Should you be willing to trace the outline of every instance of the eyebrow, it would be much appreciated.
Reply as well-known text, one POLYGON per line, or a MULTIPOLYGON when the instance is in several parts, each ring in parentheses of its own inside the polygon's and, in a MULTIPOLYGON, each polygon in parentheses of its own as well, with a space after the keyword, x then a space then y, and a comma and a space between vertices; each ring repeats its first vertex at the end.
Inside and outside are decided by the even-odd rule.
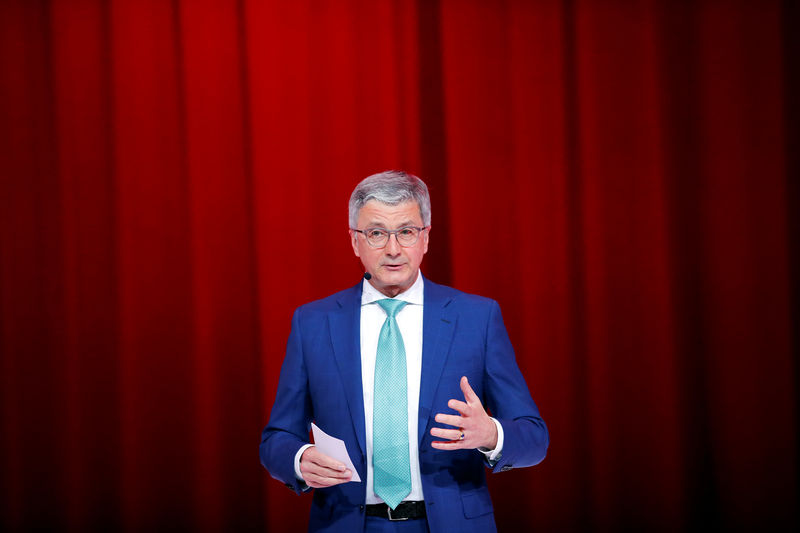
MULTIPOLYGON (((386 228, 385 224, 378 222, 371 222, 365 225, 368 228, 386 228)), ((412 221, 408 221, 408 220, 401 223, 397 228, 410 227, 408 226, 415 227, 419 227, 412 221)))

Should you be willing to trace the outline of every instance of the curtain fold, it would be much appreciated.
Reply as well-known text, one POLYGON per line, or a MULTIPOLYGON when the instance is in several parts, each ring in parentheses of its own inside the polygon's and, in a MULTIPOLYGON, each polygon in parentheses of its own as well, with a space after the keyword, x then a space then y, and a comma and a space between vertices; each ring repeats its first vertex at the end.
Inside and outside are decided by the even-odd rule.
POLYGON ((798 527, 798 269, 796 57, 798 12, 791 2, 453 1, 428 2, 302 1, 0 1, 0 525, 5 529, 174 529, 295 531, 304 528, 310 497, 296 497, 259 467, 256 448, 274 396, 293 308, 358 282, 362 271, 348 244, 346 202, 355 183, 373 172, 402 167, 427 181, 433 201, 431 249, 421 268, 428 278, 499 300, 520 367, 551 431, 550 456, 538 467, 490 476, 499 530, 575 530, 792 529, 798 527))

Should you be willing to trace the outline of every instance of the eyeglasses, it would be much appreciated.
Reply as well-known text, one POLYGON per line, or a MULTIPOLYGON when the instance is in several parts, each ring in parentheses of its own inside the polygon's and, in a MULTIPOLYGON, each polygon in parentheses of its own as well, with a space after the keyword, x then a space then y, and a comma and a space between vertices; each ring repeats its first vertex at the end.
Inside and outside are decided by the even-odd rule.
POLYGON ((364 235, 369 245, 374 248, 382 248, 386 246, 389 240, 390 235, 394 234, 399 244, 404 247, 408 247, 413 246, 417 242, 422 231, 428 228, 426 227, 405 226, 396 230, 389 230, 382 228, 369 228, 362 230, 351 228, 351 230, 360 233, 364 235))

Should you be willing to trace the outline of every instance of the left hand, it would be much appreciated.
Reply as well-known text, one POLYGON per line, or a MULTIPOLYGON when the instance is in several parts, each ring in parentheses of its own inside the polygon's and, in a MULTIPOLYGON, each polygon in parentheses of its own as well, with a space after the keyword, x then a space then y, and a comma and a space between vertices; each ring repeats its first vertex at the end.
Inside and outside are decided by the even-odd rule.
POLYGON ((497 446, 497 427, 485 411, 480 400, 471 387, 466 376, 461 377, 460 386, 466 402, 450 399, 447 406, 459 412, 461 416, 436 413, 435 422, 455 427, 457 429, 446 429, 437 427, 431 428, 431 435, 449 440, 441 441, 433 441, 432 446, 437 449, 444 450, 471 449, 482 447, 492 450, 497 446), (464 439, 460 439, 463 433, 464 439))

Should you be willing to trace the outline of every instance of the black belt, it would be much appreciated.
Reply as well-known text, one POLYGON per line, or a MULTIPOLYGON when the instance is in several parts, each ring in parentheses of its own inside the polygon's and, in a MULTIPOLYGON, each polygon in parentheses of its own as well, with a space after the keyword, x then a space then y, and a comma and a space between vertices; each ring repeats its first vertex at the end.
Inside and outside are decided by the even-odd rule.
POLYGON ((412 519, 421 519, 426 517, 426 510, 424 501, 403 501, 393 510, 385 503, 366 505, 366 516, 375 516, 385 518, 392 521, 399 521, 412 519))

